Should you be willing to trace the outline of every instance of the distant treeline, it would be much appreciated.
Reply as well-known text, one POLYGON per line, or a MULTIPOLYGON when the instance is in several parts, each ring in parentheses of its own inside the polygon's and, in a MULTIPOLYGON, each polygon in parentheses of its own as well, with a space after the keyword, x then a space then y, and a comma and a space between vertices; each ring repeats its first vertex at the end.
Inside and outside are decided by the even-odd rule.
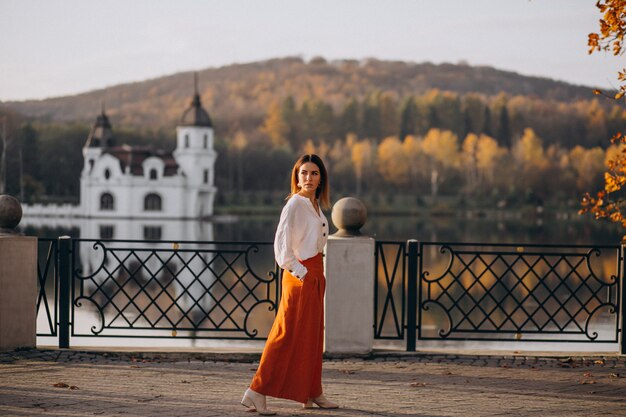
POLYGON ((435 90, 431 90, 423 95, 399 97, 391 93, 378 91, 368 94, 362 101, 352 98, 347 101, 346 105, 335 111, 332 105, 324 100, 304 99, 299 101, 290 96, 279 102, 274 102, 270 105, 262 122, 253 129, 235 131, 234 135, 242 133, 250 137, 252 143, 264 143, 268 138, 273 146, 288 146, 293 150, 301 150, 307 140, 333 142, 354 133, 359 138, 380 140, 390 136, 397 136, 402 140, 408 135, 422 136, 434 128, 450 131, 462 138, 471 133, 488 135, 496 139, 500 145, 510 148, 515 140, 522 136, 524 129, 531 127, 548 144, 557 144, 570 148, 577 145, 588 146, 605 146, 610 133, 626 128, 626 111, 619 105, 610 105, 606 99, 603 104, 597 99, 563 103, 522 96, 510 97, 503 93, 491 98, 474 93, 463 94, 435 90))
MULTIPOLYGON (((232 199, 233 195, 243 196, 247 193, 278 192, 288 190, 288 175, 291 165, 298 154, 315 152, 321 155, 327 163, 331 178, 332 191, 337 195, 380 195, 399 194, 421 196, 463 195, 470 201, 487 204, 506 202, 511 204, 574 201, 585 191, 600 187, 606 160, 619 151, 615 147, 583 146, 566 147, 540 137, 533 128, 526 128, 519 134, 511 128, 510 143, 492 134, 469 132, 463 137, 451 129, 431 127, 423 134, 416 128, 402 138, 398 135, 375 138, 360 137, 352 132, 334 140, 318 139, 301 140, 299 135, 289 136, 289 130, 272 131, 277 115, 271 111, 258 130, 259 140, 250 140, 242 130, 231 137, 220 137, 217 141, 216 183, 219 189, 217 204, 235 204, 246 199, 232 199)), ((28 202, 47 201, 78 201, 79 179, 83 165, 82 148, 89 130, 88 126, 15 123, 20 118, 12 114, 7 157, 7 192, 19 196, 28 202)), ((118 143, 149 144, 172 150, 175 141, 170 137, 147 137, 134 131, 115 129, 118 143)))
MULTIPOLYGON (((288 171, 295 158, 303 152, 319 152, 328 163, 334 191, 343 194, 369 194, 462 195, 484 201, 518 200, 555 201, 578 199, 579 195, 600 185, 606 156, 613 152, 608 139, 614 132, 626 130, 626 111, 612 101, 591 96, 591 89, 480 67, 376 61, 344 61, 329 63, 319 57, 307 63, 296 57, 201 71, 203 103, 215 123, 217 142, 216 184, 224 195, 287 190, 288 171)), ((7 116, 6 192, 22 196, 27 201, 77 200, 83 160, 82 147, 98 111, 100 91, 82 95, 34 102, 12 103, 0 108, 0 116, 7 116)), ((118 143, 139 144, 174 150, 176 122, 190 100, 190 74, 177 75, 108 89, 107 108, 118 143)), ((227 202, 218 195, 218 202, 227 202)))

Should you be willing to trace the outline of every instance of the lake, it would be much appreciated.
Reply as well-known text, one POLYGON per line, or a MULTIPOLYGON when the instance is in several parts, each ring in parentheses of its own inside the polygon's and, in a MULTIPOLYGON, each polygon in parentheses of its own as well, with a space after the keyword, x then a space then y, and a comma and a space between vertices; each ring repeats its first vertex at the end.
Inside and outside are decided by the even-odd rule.
MULTIPOLYGON (((464 215, 440 217, 416 216, 370 216, 362 232, 384 241, 403 241, 410 239, 425 241, 480 243, 558 244, 613 245, 620 243, 621 229, 613 224, 593 220, 590 216, 565 216, 552 213, 532 214, 505 212, 494 216, 464 215)), ((111 238, 116 239, 134 239, 220 241, 272 241, 279 215, 267 216, 221 216, 210 222, 184 221, 160 221, 93 219, 23 219, 21 227, 24 234, 53 238, 64 235, 85 239, 111 238)), ((250 349, 257 350, 262 347, 262 342, 173 339, 155 339, 72 338, 72 345, 105 345, 144 346, 148 343, 153 346, 172 347, 197 347, 250 349)), ((508 344, 473 342, 451 343, 439 342, 419 342, 418 347, 432 349, 447 347, 467 349, 492 348, 509 348, 508 344)), ((95 312, 84 305, 82 314, 77 314, 76 326, 88 330, 92 325, 95 312)), ((90 255, 84 249, 81 259, 85 271, 93 270, 98 261, 98 254, 90 255)), ((549 350, 562 347, 543 343, 525 344, 524 349, 549 350)), ((266 252, 259 264, 259 270, 271 269, 271 252, 266 252)), ((378 341, 376 346, 401 348, 403 343, 378 341)), ((57 340, 40 336, 37 343, 44 345, 54 344, 57 340)), ((568 346, 569 350, 587 349, 588 345, 568 346)), ((38 328, 45 328, 45 319, 40 313, 38 328)), ((615 350, 614 346, 597 346, 601 350, 615 350)), ((53 287, 46 286, 49 297, 53 298, 53 287)), ((267 329, 272 321, 268 318, 262 327, 267 329)))
MULTIPOLYGON (((484 217, 475 215, 471 217, 466 213, 454 216, 402 216, 370 215, 361 232, 378 240, 402 241, 413 239, 424 241, 490 243, 563 244, 608 245, 619 244, 623 231, 618 225, 605 221, 594 220, 591 216, 567 215, 547 212, 540 215, 526 212, 500 212, 484 217)), ((87 239, 109 238, 116 239, 196 240, 207 241, 272 241, 279 215, 267 216, 220 216, 213 221, 143 220, 24 218, 20 225, 21 231, 28 235, 52 238, 64 235, 87 239)))

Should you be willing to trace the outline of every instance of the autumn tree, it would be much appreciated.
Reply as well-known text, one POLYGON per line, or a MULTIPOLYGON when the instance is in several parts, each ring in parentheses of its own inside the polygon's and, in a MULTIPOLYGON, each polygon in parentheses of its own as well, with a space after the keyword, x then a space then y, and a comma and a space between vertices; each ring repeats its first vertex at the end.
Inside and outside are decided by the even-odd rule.
MULTIPOLYGON (((623 214, 625 200, 622 190, 626 182, 626 136, 624 131, 619 131, 614 134, 611 141, 619 146, 619 150, 613 158, 609 159, 607 164, 608 168, 604 175, 604 187, 593 197, 588 193, 583 196, 581 213, 590 212, 597 218, 606 218, 613 222, 618 222, 626 229, 626 219, 623 214)), ((599 0, 596 5, 602 15, 599 33, 590 33, 588 39, 589 53, 600 51, 611 51, 615 55, 622 55, 626 33, 626 0, 599 0)), ((618 79, 621 83, 619 90, 612 98, 616 100, 623 100, 626 93, 626 69, 622 69, 618 74, 618 79)), ((595 90, 599 94, 604 94, 600 91, 595 90)), ((607 96, 611 95, 603 93, 607 96)))
POLYGON ((602 173, 605 168, 605 151, 598 147, 586 149, 579 145, 570 150, 569 155, 569 165, 575 173, 575 177, 577 189, 582 192, 591 188, 595 188, 598 184, 598 180, 602 178, 602 173))
POLYGON ((272 144, 276 147, 288 146, 287 135, 289 132, 289 127, 284 119, 282 110, 280 104, 277 102, 273 102, 268 110, 261 129, 265 133, 269 136, 272 144))
POLYGON ((512 151, 513 158, 516 162, 516 166, 518 170, 518 183, 524 191, 529 192, 535 188, 543 178, 543 172, 548 166, 548 160, 545 154, 542 141, 531 128, 526 128, 523 135, 514 145, 512 151))
POLYGON ((424 180, 425 174, 428 168, 428 164, 427 157, 423 150, 423 139, 412 135, 407 135, 404 139, 402 146, 408 162, 408 171, 410 179, 411 187, 414 192, 418 192, 420 187, 424 180))
POLYGON ((507 150, 499 146, 496 140, 487 135, 481 134, 478 138, 476 146, 476 165, 479 177, 479 183, 484 183, 489 187, 493 187, 495 180, 495 173, 499 163, 502 161, 507 154, 507 150))
POLYGON ((365 173, 372 166, 372 146, 370 141, 366 139, 359 141, 353 141, 351 149, 351 158, 356 180, 356 194, 357 196, 361 195, 363 187, 363 180, 365 173))
POLYGON ((384 180, 390 184, 401 186, 407 184, 408 180, 408 161, 403 149, 402 144, 396 136, 391 136, 384 139, 378 147, 377 158, 377 168, 384 180))
POLYGON ((475 133, 470 133, 465 138, 462 144, 461 159, 461 164, 464 170, 465 176, 465 180, 467 187, 467 191, 470 193, 476 189, 478 185, 478 168, 477 161, 478 137, 475 133))
POLYGON ((433 128, 429 130, 423 141, 422 147, 423 151, 430 158, 430 170, 431 192, 431 196, 437 196, 439 187, 447 177, 459 164, 459 151, 458 136, 450 131, 433 128))

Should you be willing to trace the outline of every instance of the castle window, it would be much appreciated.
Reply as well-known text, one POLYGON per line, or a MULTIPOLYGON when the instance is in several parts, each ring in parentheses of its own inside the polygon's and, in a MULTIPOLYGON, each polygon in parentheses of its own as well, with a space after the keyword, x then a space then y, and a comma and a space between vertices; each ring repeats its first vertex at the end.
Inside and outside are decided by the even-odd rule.
POLYGON ((105 179, 108 180, 110 178, 111 174, 110 170, 107 168, 106 170, 105 168, 104 175, 105 179))
POLYGON ((160 240, 162 235, 162 230, 161 226, 144 226, 144 239, 147 240, 160 240))
POLYGON ((149 175, 150 180, 154 180, 158 179, 157 169, 151 169, 149 175))
POLYGON ((208 135, 206 134, 204 134, 203 141, 203 145, 204 149, 207 149, 208 147, 208 135))
POLYGON ((149 194, 147 194, 144 200, 144 210, 147 211, 161 211, 162 209, 162 201, 161 197, 157 194, 153 193, 149 194))
POLYGON ((112 239, 114 236, 114 226, 112 225, 100 225, 99 230, 100 228, 100 238, 103 239, 112 239))
POLYGON ((110 211, 115 209, 114 202, 114 198, 112 194, 108 193, 103 193, 100 198, 100 210, 105 210, 110 211))
POLYGON ((209 170, 204 169, 206 170, 203 171, 203 182, 206 184, 208 184, 209 180, 209 170))
POLYGON ((189 148, 189 135, 187 134, 185 134, 185 148, 189 148))

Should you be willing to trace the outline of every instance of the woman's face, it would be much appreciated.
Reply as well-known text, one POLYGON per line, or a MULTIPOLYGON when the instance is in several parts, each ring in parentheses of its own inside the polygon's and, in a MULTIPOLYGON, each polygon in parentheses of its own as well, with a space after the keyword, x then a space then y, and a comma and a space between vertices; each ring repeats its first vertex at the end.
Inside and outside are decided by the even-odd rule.
POLYGON ((314 196, 317 189, 319 185, 321 180, 321 176, 319 167, 315 163, 311 162, 306 162, 299 168, 298 175, 298 184, 301 189, 302 193, 308 196, 314 196))

